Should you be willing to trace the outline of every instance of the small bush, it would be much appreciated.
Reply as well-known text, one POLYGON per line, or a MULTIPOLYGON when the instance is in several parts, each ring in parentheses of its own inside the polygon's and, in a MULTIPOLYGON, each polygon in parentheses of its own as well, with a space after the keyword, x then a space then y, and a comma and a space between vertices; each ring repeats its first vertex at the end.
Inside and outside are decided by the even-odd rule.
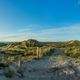
POLYGON ((65 48, 65 49, 64 51, 65 55, 75 58, 79 58, 80 56, 80 48, 78 47, 68 47, 70 48, 65 48))

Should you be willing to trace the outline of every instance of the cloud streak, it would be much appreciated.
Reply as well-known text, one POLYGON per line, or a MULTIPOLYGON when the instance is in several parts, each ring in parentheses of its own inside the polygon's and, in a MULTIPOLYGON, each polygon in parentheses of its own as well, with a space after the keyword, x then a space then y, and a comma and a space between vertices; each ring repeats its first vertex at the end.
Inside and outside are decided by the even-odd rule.
POLYGON ((66 27, 56 28, 46 29, 41 31, 42 34, 49 34, 47 35, 51 34, 55 35, 56 34, 70 34, 68 35, 76 34, 80 33, 80 26, 78 25, 73 25, 75 26, 70 26, 66 27))
POLYGON ((73 26, 60 27, 56 28, 58 27, 54 28, 51 28, 39 30, 38 31, 34 30, 33 29, 29 27, 22 29, 18 30, 18 32, 14 34, 7 34, 0 36, 0 40, 3 41, 21 41, 26 40, 32 38, 43 41, 51 41, 58 40, 56 41, 60 40, 58 41, 63 40, 79 39, 80 40, 79 36, 80 34, 80 25, 71 25, 73 26))

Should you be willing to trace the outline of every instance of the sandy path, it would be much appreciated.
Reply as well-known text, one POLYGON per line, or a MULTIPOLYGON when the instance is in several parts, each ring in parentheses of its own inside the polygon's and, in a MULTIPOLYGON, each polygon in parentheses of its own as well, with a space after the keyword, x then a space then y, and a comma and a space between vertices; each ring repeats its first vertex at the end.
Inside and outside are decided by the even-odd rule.
MULTIPOLYGON (((61 69, 57 71, 54 72, 52 68, 53 68, 53 67, 56 63, 61 64, 63 63, 60 63, 55 60, 53 60, 49 59, 55 56, 57 58, 62 52, 62 50, 60 49, 55 49, 54 53, 50 56, 48 56, 44 58, 38 60, 34 60, 30 61, 25 64, 26 67, 24 75, 26 76, 23 78, 16 77, 11 79, 7 79, 3 78, 5 79, 0 79, 1 80, 76 80, 77 78, 77 77, 73 75, 75 74, 69 75, 67 75, 63 73, 63 69, 61 69), (73 78, 70 78, 71 77, 73 78)), ((68 68, 64 68, 65 70, 68 68)))

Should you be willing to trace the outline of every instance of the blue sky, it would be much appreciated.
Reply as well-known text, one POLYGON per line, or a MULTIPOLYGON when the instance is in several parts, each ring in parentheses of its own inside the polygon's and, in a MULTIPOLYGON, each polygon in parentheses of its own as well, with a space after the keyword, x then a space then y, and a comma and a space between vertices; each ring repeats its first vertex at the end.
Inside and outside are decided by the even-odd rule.
POLYGON ((80 32, 80 0, 0 0, 0 41, 21 41, 26 40, 30 38, 33 38, 42 41, 57 41, 72 40, 76 40, 74 39, 80 40, 80 36, 79 38, 80 32))

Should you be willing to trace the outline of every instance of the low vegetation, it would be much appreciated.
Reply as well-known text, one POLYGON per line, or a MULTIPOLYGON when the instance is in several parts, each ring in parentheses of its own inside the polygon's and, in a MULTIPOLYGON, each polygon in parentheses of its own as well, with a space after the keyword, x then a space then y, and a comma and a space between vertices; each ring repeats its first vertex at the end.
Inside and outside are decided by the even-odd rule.
POLYGON ((79 58, 80 56, 80 47, 67 47, 69 48, 65 48, 64 53, 65 54, 68 56, 75 58, 79 58))
POLYGON ((1 47, 0 48, 1 53, 3 50, 4 53, 13 55, 20 54, 21 54, 26 57, 27 56, 37 56, 37 53, 39 53, 39 56, 43 56, 48 55, 52 52, 54 52, 54 49, 57 48, 63 48, 64 52, 64 55, 69 56, 75 58, 79 58, 80 56, 80 41, 74 40, 76 41, 71 40, 73 41, 61 42, 39 42, 39 41, 32 39, 28 39, 30 40, 20 42, 16 42, 6 43, 0 43, 1 47), (38 47, 38 52, 37 50, 38 47))
MULTIPOLYGON (((2 46, 0 48, 0 63, 7 63, 7 65, 11 65, 13 61, 14 62, 18 61, 19 55, 23 57, 22 58, 24 61, 25 63, 27 60, 27 70, 29 67, 29 72, 27 73, 31 72, 30 73, 35 73, 37 75, 39 72, 42 73, 41 75, 43 76, 43 73, 45 73, 45 77, 50 76, 55 80, 75 80, 79 78, 79 76, 75 75, 79 73, 80 73, 78 70, 78 67, 80 67, 80 41, 75 41, 59 42, 40 42, 36 40, 32 39, 29 40, 20 42, 13 42, 5 44, 5 45, 1 43, 2 46), (30 69, 31 66, 31 71, 30 69)), ((9 68, 9 71, 7 67, 7 72, 5 69, 4 75, 8 78, 12 78, 16 76, 17 75, 22 75, 22 72, 21 74, 17 73, 17 68, 16 71, 13 70, 9 68)), ((29 74, 30 77, 31 74, 29 74)))

